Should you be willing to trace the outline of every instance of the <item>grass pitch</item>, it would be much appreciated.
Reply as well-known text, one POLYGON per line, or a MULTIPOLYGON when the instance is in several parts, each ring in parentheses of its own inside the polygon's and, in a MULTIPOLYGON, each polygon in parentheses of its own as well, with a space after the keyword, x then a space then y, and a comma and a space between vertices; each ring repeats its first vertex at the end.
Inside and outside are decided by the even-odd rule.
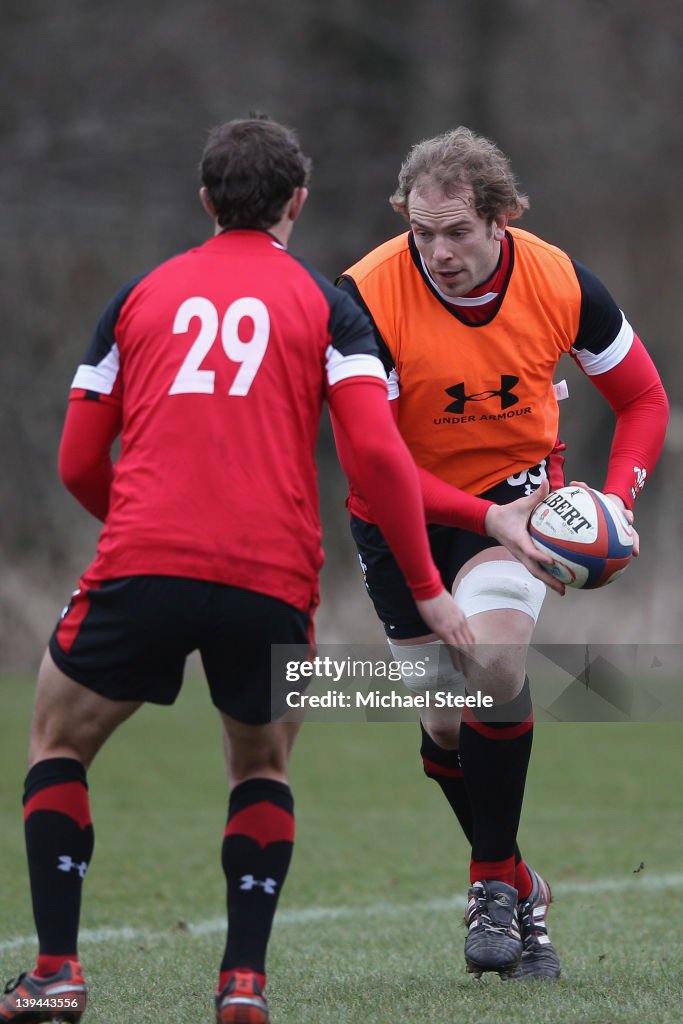
MULTIPOLYGON (((477 982, 464 973, 462 909, 467 882, 468 852, 437 788, 420 773, 417 726, 402 724, 310 724, 302 732, 291 763, 298 825, 295 856, 270 945, 268 990, 274 1024, 420 1024, 430 1021, 487 1024, 676 1024, 683 1020, 683 866, 680 855, 683 820, 680 797, 682 724, 538 726, 519 843, 528 858, 554 884, 556 899, 549 923, 563 962, 563 979, 557 984, 504 984, 494 975, 477 982)), ((85 887, 81 952, 92 991, 88 1024, 156 1023, 199 1024, 212 1021, 211 997, 223 943, 224 892, 219 857, 227 800, 217 721, 202 683, 190 680, 174 709, 145 708, 112 739, 89 774, 97 847, 85 887)), ((35 953, 19 806, 33 683, 1 681, 3 728, 1 753, 0 967, 5 978, 32 965, 35 953)))

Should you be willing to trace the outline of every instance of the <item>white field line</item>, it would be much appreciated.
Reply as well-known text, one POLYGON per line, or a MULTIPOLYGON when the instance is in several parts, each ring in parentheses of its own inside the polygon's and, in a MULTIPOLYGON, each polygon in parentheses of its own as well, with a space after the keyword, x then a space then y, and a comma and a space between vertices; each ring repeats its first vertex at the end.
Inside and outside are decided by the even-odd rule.
MULTIPOLYGON (((462 910, 465 904, 464 896, 402 904, 383 902, 351 907, 315 907, 282 909, 276 916, 276 928, 319 922, 332 922, 338 920, 361 920, 372 917, 389 918, 422 912, 438 913, 462 910)), ((618 892, 656 891, 683 887, 683 873, 652 875, 644 874, 634 878, 606 878, 593 881, 555 883, 552 888, 555 897, 583 897, 618 892)), ((222 917, 185 925, 175 930, 171 927, 161 932, 132 927, 83 929, 79 937, 79 944, 103 944, 109 942, 156 942, 185 932, 193 937, 225 932, 226 919, 222 917)), ((0 954, 36 943, 35 935, 29 935, 0 941, 0 954)))

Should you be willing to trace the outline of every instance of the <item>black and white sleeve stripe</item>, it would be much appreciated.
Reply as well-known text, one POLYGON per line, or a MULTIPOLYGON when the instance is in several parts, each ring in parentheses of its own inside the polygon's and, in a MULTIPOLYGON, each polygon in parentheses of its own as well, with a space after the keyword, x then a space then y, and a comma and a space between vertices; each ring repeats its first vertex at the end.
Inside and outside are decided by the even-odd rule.
POLYGON ((352 377, 374 377, 386 382, 386 373, 379 356, 378 346, 371 323, 366 315, 351 297, 336 287, 315 269, 303 264, 321 289, 327 301, 329 309, 328 326, 330 341, 325 353, 325 368, 327 383, 329 387, 352 377))
POLYGON ((338 289, 346 293, 365 314, 370 322, 378 349, 380 358, 384 366, 387 376, 389 376, 394 367, 394 360, 382 336, 379 331, 369 310, 360 293, 354 280, 348 276, 342 275, 336 282, 338 289))
POLYGON ((581 307, 578 333, 571 351, 587 375, 594 376, 610 371, 625 358, 633 342, 634 330, 602 282, 590 271, 578 262, 572 261, 581 290, 581 307))
POLYGON ((115 332, 116 325, 122 307, 133 289, 145 275, 140 275, 125 285, 110 301, 100 316, 84 357, 77 369, 71 385, 71 389, 80 389, 98 394, 111 395, 114 389, 120 369, 119 351, 116 343, 115 332))

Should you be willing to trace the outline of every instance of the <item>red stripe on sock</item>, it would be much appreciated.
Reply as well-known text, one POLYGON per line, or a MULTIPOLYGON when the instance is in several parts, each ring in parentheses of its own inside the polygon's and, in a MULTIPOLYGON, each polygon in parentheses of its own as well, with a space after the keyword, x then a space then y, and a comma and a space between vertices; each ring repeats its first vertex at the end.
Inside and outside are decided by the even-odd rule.
POLYGON ((295 834, 295 822, 292 814, 269 801, 260 801, 249 806, 238 812, 229 818, 224 835, 243 835, 254 840, 263 848, 274 842, 283 841, 294 843, 295 834))
POLYGON ((525 862, 522 860, 516 863, 515 870, 515 879, 514 886, 517 890, 519 899, 524 901, 530 895, 532 888, 532 882, 530 873, 525 862))
POLYGON ((66 955, 39 955, 36 968, 33 973, 40 978, 46 978, 59 972, 66 961, 72 961, 77 962, 77 955, 75 951, 74 953, 66 955))
POLYGON ((437 775, 441 777, 456 778, 462 777, 462 770, 459 766, 451 768, 443 766, 424 757, 422 758, 424 769, 427 775, 437 775))
POLYGON ((500 861, 476 861, 471 858, 470 867, 470 883, 472 884, 477 881, 499 881, 514 887, 515 879, 515 855, 500 861))
POLYGON ((46 787, 35 794, 28 800, 24 807, 24 822, 33 813, 37 811, 51 811, 63 814, 75 821, 78 825, 82 829, 92 824, 87 788, 80 782, 69 782, 46 787))
POLYGON ((483 737, 493 740, 511 740, 523 735, 532 729, 534 723, 533 710, 524 721, 505 727, 494 727, 478 720, 470 709, 463 710, 462 722, 472 728, 483 737))
POLYGON ((254 975, 258 982, 263 993, 266 983, 266 975, 253 970, 248 967, 240 967, 220 972, 217 992, 220 994, 227 986, 233 974, 237 971, 245 971, 254 975))

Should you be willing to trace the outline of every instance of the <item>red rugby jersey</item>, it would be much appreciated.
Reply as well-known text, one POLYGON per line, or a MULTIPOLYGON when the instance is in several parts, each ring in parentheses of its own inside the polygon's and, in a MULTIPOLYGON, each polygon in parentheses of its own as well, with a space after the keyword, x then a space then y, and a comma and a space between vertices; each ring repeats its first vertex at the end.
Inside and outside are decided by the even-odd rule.
POLYGON ((384 377, 369 323, 350 298, 290 253, 267 232, 235 229, 218 235, 128 284, 106 307, 72 385, 71 398, 112 402, 122 405, 121 455, 115 465, 108 513, 88 576, 91 580, 141 574, 179 575, 225 583, 270 594, 308 611, 315 603, 322 553, 314 450, 325 391, 350 376, 384 377))

